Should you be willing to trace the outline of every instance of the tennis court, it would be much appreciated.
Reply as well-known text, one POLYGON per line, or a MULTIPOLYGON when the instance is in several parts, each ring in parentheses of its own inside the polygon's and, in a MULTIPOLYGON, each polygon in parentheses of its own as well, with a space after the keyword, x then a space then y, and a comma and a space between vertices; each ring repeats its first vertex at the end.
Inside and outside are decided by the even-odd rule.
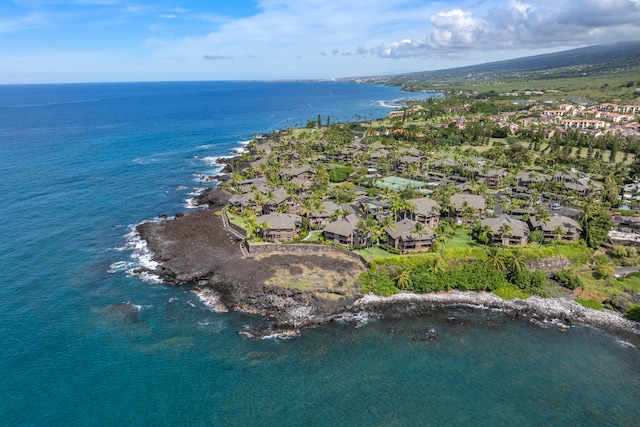
POLYGON ((420 181, 414 180, 393 176, 389 177, 386 177, 375 182, 375 186, 381 188, 386 188, 390 189, 394 191, 399 191, 403 190, 407 188, 412 188, 416 189, 425 187, 427 183, 420 181))

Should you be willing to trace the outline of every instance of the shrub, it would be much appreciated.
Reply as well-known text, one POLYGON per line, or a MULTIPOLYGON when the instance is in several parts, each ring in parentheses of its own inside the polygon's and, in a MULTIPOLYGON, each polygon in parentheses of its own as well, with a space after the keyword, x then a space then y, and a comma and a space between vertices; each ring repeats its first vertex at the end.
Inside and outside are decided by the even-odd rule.
POLYGON ((540 230, 535 230, 531 232, 529 237, 529 241, 539 243, 537 242, 541 242, 543 237, 543 232, 540 230))
POLYGON ((604 307, 600 301, 589 299, 576 298, 576 302, 587 308, 596 309, 596 310, 600 310, 604 307))
POLYGON ((514 285, 509 284, 507 285, 503 285, 491 292, 503 299, 513 299, 517 298, 521 299, 525 299, 529 297, 529 295, 514 285))
POLYGON ((353 172, 353 168, 349 166, 345 166, 332 169, 329 173, 329 177, 330 181, 334 183, 338 183, 346 181, 353 172))
POLYGON ((555 280, 567 288, 573 290, 583 285, 579 277, 575 276, 568 270, 562 270, 557 272, 553 275, 553 279, 555 280))
POLYGON ((367 293, 371 291, 378 295, 387 296, 400 292, 394 285, 393 281, 385 272, 377 271, 371 271, 371 270, 361 274, 358 279, 362 293, 367 293))
POLYGON ((628 318, 635 321, 639 321, 640 323, 640 304, 639 306, 635 306, 627 310, 624 315, 628 318))
POLYGON ((594 272, 594 276, 597 278, 604 278, 611 277, 615 275, 615 269, 612 267, 608 265, 599 265, 595 268, 594 272))

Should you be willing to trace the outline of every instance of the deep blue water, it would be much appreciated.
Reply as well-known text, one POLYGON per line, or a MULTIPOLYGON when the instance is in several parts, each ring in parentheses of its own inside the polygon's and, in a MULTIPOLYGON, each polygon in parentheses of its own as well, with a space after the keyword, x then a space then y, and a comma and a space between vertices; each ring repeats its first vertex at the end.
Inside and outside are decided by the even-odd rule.
POLYGON ((194 173, 216 173, 210 159, 228 154, 255 134, 329 115, 335 120, 384 115, 390 110, 380 104, 405 96, 397 88, 331 83, 198 83, 156 83, 0 86, 0 265, 3 271, 0 292, 0 419, 3 425, 243 425, 471 425, 558 426, 638 425, 640 418, 640 352, 608 334, 588 327, 575 327, 568 333, 539 329, 525 320, 512 320, 499 313, 468 310, 440 311, 420 318, 372 320, 358 329, 348 324, 333 324, 305 332, 297 339, 250 341, 238 335, 239 328, 256 320, 239 314, 212 312, 186 290, 146 281, 126 274, 136 261, 125 237, 136 223, 164 214, 183 211, 190 192, 199 185, 194 173), (121 312, 118 304, 129 301, 141 307, 137 320, 121 312), (433 327, 441 333, 440 341, 423 341, 424 331, 433 327), (463 326, 445 322, 451 314, 465 321, 463 326))

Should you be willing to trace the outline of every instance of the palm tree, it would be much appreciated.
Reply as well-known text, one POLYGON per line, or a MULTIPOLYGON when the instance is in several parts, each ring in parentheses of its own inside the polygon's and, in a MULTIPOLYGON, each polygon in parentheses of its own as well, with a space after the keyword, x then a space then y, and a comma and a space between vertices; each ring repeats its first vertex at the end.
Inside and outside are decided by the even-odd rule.
POLYGON ((412 213, 416 210, 416 205, 412 202, 408 200, 402 200, 402 209, 404 216, 404 218, 406 218, 407 212, 412 213))
POLYGON ((478 229, 476 233, 477 238, 478 237, 482 237, 482 240, 484 240, 486 246, 488 242, 490 242, 491 237, 493 233, 493 229, 488 225, 485 224, 478 229))
POLYGON ((246 238, 249 239, 253 238, 258 228, 258 224, 255 217, 253 215, 244 220, 244 222, 246 234, 246 238))
POLYGON ((564 228, 560 225, 556 226, 551 232, 553 235, 555 240, 562 240, 560 239, 564 236, 565 232, 564 228))
POLYGON ((502 224, 498 229, 498 233, 501 239, 503 246, 505 237, 511 238, 512 234, 512 229, 510 225, 506 224, 502 224))
POLYGON ((499 270, 504 270, 506 263, 504 252, 504 250, 496 247, 491 247, 486 252, 487 256, 487 260, 485 262, 487 265, 499 270))
MULTIPOLYGON (((536 211, 535 216, 536 219, 538 223, 542 224, 542 229, 544 234, 544 229, 548 222, 551 221, 551 217, 549 212, 545 209, 541 208, 536 211)), ((543 238, 541 238, 540 241, 539 245, 541 246, 542 244, 543 238)))
POLYGON ((517 249, 513 249, 507 263, 510 271, 515 273, 519 273, 525 269, 525 259, 524 255, 521 251, 517 249))
POLYGON ((583 226, 585 230, 585 240, 588 244, 589 240, 589 223, 596 217, 597 213, 598 206, 596 206, 595 200, 592 196, 588 196, 583 199, 580 205, 581 221, 583 226))
POLYGON ((399 269, 395 275, 396 285, 399 289, 405 289, 411 286, 411 268, 405 266, 405 267, 399 269))
POLYGON ((463 218, 463 224, 466 226, 469 222, 471 217, 476 217, 478 213, 478 209, 473 206, 467 201, 465 200, 462 205, 461 208, 461 215, 463 218))
POLYGON ((398 215, 404 208, 404 201, 398 197, 397 197, 392 200, 389 209, 394 215, 396 223, 398 220, 398 215))
POLYGON ((447 240, 454 235, 454 230, 448 223, 444 222, 439 225, 436 235, 436 238, 440 245, 441 254, 442 253, 447 240))

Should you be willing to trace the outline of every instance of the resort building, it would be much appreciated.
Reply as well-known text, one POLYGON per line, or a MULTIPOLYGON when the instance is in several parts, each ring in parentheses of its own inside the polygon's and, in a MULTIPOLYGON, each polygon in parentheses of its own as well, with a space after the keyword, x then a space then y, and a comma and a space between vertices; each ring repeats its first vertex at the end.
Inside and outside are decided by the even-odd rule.
POLYGON ((280 241, 291 241, 299 232, 302 221, 300 216, 291 214, 279 213, 271 213, 258 217, 256 221, 258 225, 264 224, 267 226, 263 229, 259 229, 258 233, 258 237, 269 240, 280 241))
POLYGON ((542 230, 544 240, 555 240, 576 241, 580 238, 582 231, 582 227, 574 220, 565 216, 554 215, 546 224, 537 221, 535 217, 531 217, 530 223, 534 231, 535 230, 542 230))
POLYGON ((407 217, 415 222, 420 223, 433 229, 437 228, 439 224, 441 207, 437 202, 432 199, 427 197, 412 199, 409 201, 415 205, 414 210, 406 213, 407 217))
POLYGON ((470 194, 459 193, 451 196, 450 200, 453 208, 456 221, 459 222, 463 221, 464 218, 463 211, 467 205, 469 205, 477 210, 478 218, 484 218, 486 209, 486 201, 483 196, 470 194))
POLYGON ((323 233, 325 241, 335 243, 349 247, 357 246, 361 243, 359 236, 356 235, 357 224, 359 220, 355 214, 351 214, 343 218, 330 223, 324 228, 323 233))
POLYGON ((507 215, 502 215, 497 218, 488 218, 480 221, 481 226, 489 226, 492 231, 491 243, 496 245, 505 246, 520 246, 528 244, 529 230, 527 224, 520 220, 514 219, 507 215))
POLYGON ((415 252, 428 250, 433 247, 435 240, 435 233, 430 227, 423 226, 409 219, 404 219, 385 229, 388 238, 388 242, 390 246, 402 252, 415 252))

